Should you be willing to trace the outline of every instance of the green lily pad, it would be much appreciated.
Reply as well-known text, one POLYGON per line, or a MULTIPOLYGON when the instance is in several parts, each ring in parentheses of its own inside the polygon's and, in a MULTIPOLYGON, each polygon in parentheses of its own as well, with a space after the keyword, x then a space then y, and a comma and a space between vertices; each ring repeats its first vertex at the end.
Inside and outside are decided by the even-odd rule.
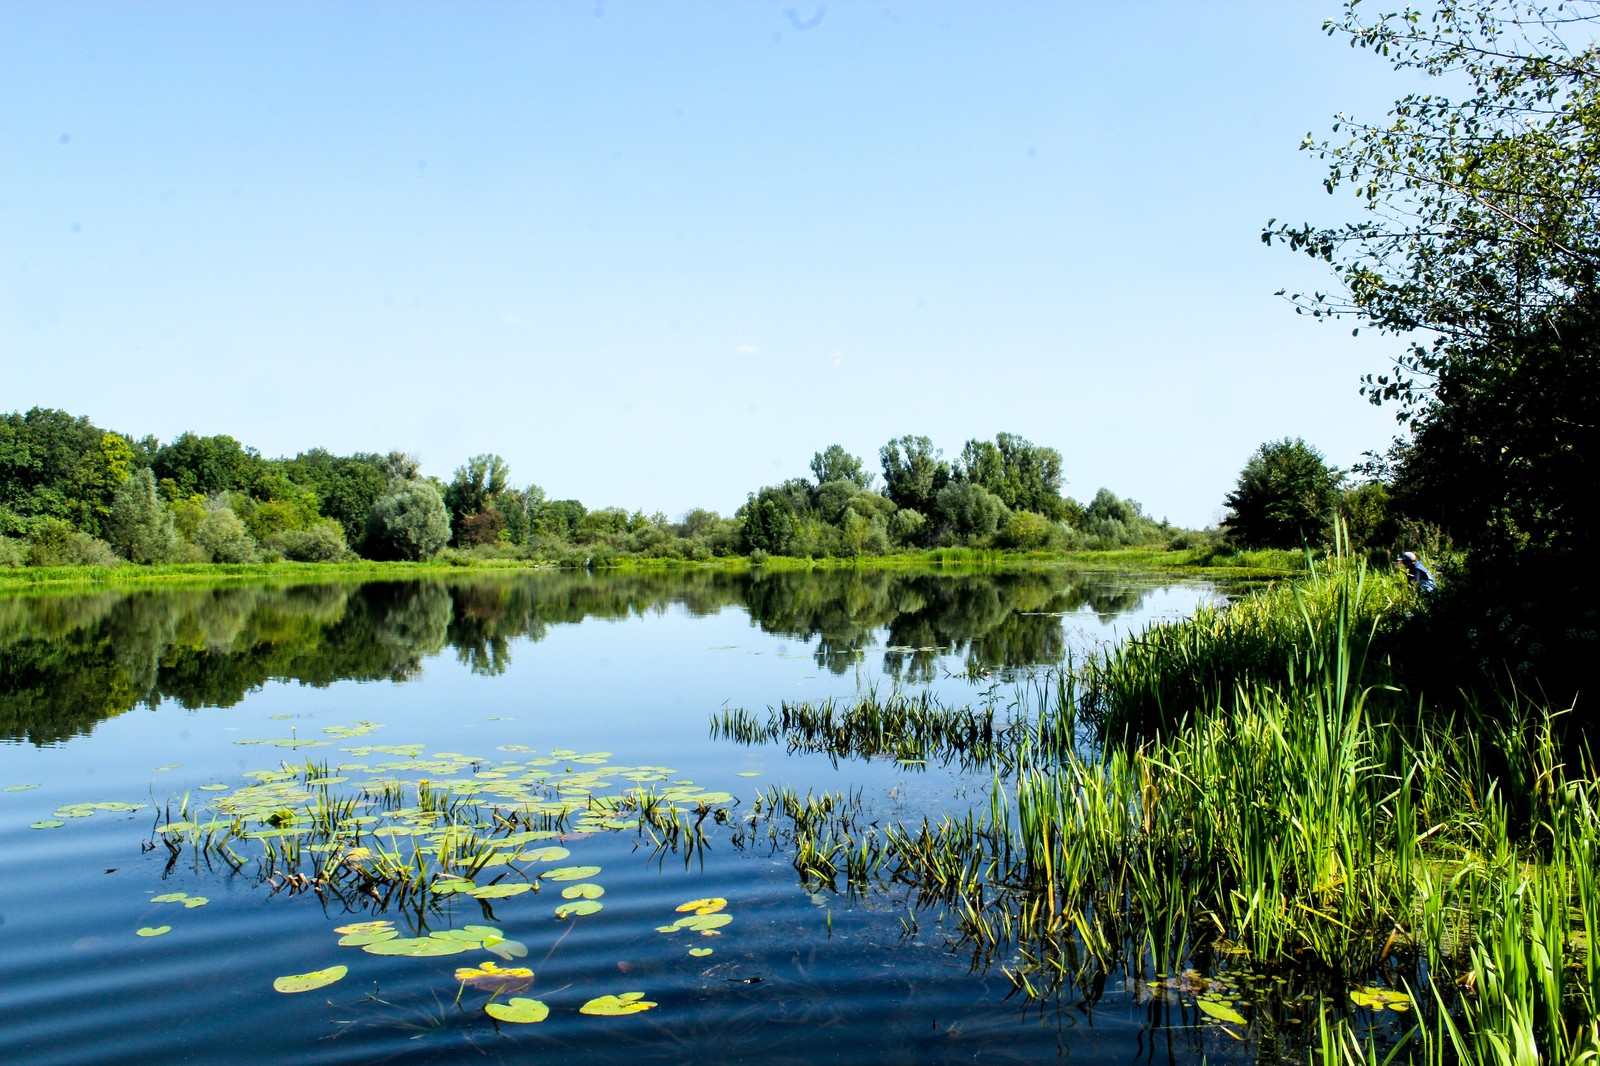
POLYGON ((583 881, 600 873, 602 867, 596 866, 573 866, 559 868, 543 872, 541 878, 559 882, 574 881, 583 881))
POLYGON ((40 783, 31 783, 27 784, 19 784, 4 786, 0 791, 9 792, 19 792, 39 788, 40 783))
POLYGON ((548 1017, 549 1009, 542 1001, 518 997, 514 997, 503 1003, 493 1002, 486 1005, 485 1012, 498 1021, 511 1023, 528 1024, 541 1022, 548 1017))
POLYGON ((421 957, 446 956, 466 952, 471 946, 467 943, 452 939, 428 937, 402 938, 364 945, 362 950, 375 955, 386 956, 421 957))
POLYGON ((589 1000, 580 1009, 580 1013, 596 1016, 620 1016, 644 1012, 658 1005, 654 1002, 644 1000, 644 992, 629 992, 619 995, 606 995, 589 1000))
POLYGON ((142 937, 152 937, 164 935, 171 931, 172 927, 169 924, 156 927, 142 927, 136 931, 136 935, 142 937))
POLYGON ((601 885, 590 883, 572 884, 562 890, 562 897, 568 899, 597 899, 605 894, 605 890, 601 885))
POLYGON ((228 789, 229 785, 218 783, 198 786, 199 790, 204 791, 223 791, 228 789))
POLYGON ((570 851, 564 847, 554 846, 547 846, 522 853, 521 858, 530 862, 549 862, 562 860, 570 856, 570 851))
POLYGON ((1208 1015, 1221 1021, 1242 1025, 1247 1025, 1246 1019, 1230 1006, 1223 1003, 1205 999, 1201 999, 1197 1002, 1201 1010, 1208 1015))
POLYGON ((475 888, 468 890, 467 894, 479 899, 500 899, 512 897, 532 890, 534 885, 527 883, 500 883, 475 888))
POLYGON ((1350 992, 1351 1000, 1358 1006, 1378 1010, 1388 1009, 1402 1012, 1411 1009, 1413 1002, 1411 996, 1402 991, 1366 986, 1359 986, 1350 992))
POLYGON ((713 949, 709 948, 690 948, 688 954, 694 957, 704 957, 713 954, 713 949))
POLYGON ((182 901, 183 906, 187 909, 192 909, 207 905, 209 901, 208 897, 198 896, 191 896, 182 901))
POLYGON ((187 892, 173 892, 151 897, 151 902, 160 903, 165 903, 180 902, 188 898, 187 892))
POLYGON ((344 965, 337 965, 328 968, 303 974, 279 977, 274 980, 273 987, 277 992, 289 994, 298 993, 318 989, 339 981, 348 973, 348 967, 344 965))
POLYGON ((64 826, 65 822, 60 819, 47 819, 29 824, 31 829, 45 829, 56 828, 64 826))
POLYGON ((563 919, 596 913, 602 909, 603 905, 597 901, 589 899, 584 899, 560 905, 556 909, 556 918, 563 919))
MULTIPOLYGON (((760 771, 745 771, 737 773, 737 776, 749 778, 760 776, 760 771)), ((702 949, 709 953, 709 949, 702 949)))
POLYGON ((513 959, 527 957, 528 949, 526 945, 518 941, 495 937, 485 938, 481 945, 482 949, 490 952, 505 960, 509 961, 513 959))
POLYGON ((342 936, 338 942, 339 946, 358 946, 363 947, 398 939, 399 935, 398 931, 392 928, 387 928, 358 933, 350 933, 342 936))

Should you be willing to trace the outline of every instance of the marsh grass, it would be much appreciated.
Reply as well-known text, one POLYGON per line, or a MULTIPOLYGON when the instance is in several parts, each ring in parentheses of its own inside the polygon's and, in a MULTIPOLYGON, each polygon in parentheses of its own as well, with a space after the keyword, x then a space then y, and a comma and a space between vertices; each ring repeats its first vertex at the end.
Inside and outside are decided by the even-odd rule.
MULTIPOLYGON (((1461 701, 1449 715, 1396 688, 1372 647, 1405 594, 1395 581, 1337 557, 1297 584, 1275 586, 1231 607, 1150 629, 1120 649, 1018 697, 1009 712, 969 717, 902 697, 772 711, 766 726, 747 716, 725 730, 858 757, 919 751, 961 761, 963 745, 993 776, 986 800, 959 814, 879 827, 853 806, 823 797, 772 795, 761 812, 782 822, 803 877, 830 883, 840 873, 909 885, 918 905, 943 907, 978 966, 1000 965, 1023 995, 1044 997, 1069 988, 1090 999, 1114 975, 1141 983, 1192 970, 1198 988, 1242 967, 1297 978, 1324 998, 1312 1038, 1326 1062, 1600 1062, 1600 891, 1600 790, 1588 749, 1562 738, 1562 714, 1510 692, 1492 703, 1461 701), (1075 737, 1072 710, 1081 708, 1090 733, 1075 737)), ((1263 1030, 1282 1005, 1263 999, 1212 1010, 1263 1030)))

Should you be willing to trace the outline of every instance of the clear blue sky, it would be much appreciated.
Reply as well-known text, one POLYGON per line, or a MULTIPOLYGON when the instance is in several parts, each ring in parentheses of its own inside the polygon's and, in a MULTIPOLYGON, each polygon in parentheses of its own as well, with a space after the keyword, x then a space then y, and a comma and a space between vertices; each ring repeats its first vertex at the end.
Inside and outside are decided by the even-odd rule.
POLYGON ((1062 451, 1069 493, 1085 500, 1104 485, 1188 526, 1214 522, 1244 460, 1264 440, 1301 435, 1342 465, 1387 442, 1395 424, 1356 395, 1359 373, 1383 369, 1399 343, 1300 318, 1273 292, 1329 285, 1325 269, 1258 241, 1268 217, 1329 222, 1356 217, 1354 202, 1323 193, 1320 166, 1297 147, 1341 110, 1378 118, 1411 83, 1320 31, 1336 0, 805 3, 800 0, 257 3, 11 0, 0 5, 0 411, 53 405, 133 436, 228 433, 274 457, 321 445, 337 452, 408 450, 444 479, 471 454, 503 454, 516 481, 595 506, 732 512, 758 486, 805 474, 812 454, 835 441, 870 460, 891 436, 927 434, 952 457, 966 439, 1010 431, 1062 451))

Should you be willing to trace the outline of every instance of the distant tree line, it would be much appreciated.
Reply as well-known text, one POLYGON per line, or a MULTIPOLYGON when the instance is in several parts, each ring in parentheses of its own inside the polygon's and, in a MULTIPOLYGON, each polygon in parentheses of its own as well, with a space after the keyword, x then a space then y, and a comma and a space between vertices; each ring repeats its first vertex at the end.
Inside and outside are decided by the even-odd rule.
POLYGON ((677 519, 614 507, 591 510, 577 500, 550 500, 537 484, 514 485, 507 462, 494 453, 471 457, 445 482, 421 474, 417 460, 401 452, 336 455, 320 448, 273 460, 227 435, 183 434, 168 442, 120 434, 59 410, 38 408, 0 416, 0 566, 153 564, 187 562, 333 561, 343 559, 424 560, 448 550, 462 555, 598 563, 624 556, 697 559, 731 556, 849 557, 946 547, 1051 550, 1171 545, 1188 534, 1144 514, 1139 504, 1102 488, 1086 506, 1064 494, 1061 453, 1004 432, 991 441, 969 440, 951 462, 924 436, 902 436, 880 448, 881 478, 837 443, 814 454, 810 474, 756 490, 732 517, 697 508, 677 519))

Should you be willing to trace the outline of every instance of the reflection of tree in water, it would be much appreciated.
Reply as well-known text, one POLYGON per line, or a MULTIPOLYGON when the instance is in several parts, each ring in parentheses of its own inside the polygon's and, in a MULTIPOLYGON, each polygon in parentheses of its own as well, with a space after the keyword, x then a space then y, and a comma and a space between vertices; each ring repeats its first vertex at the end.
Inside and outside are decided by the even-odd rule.
POLYGON ((814 653, 818 665, 840 675, 857 666, 866 649, 879 645, 878 630, 887 630, 884 670, 898 682, 913 684, 933 680, 941 655, 964 655, 968 662, 984 667, 1013 668, 1058 662, 1067 650, 1061 616, 1088 607, 1104 622, 1140 607, 1148 590, 1128 582, 1112 583, 1101 577, 1058 569, 936 573, 872 570, 754 572, 746 600, 751 615, 765 631, 817 642, 814 653))
POLYGON ((703 570, 590 574, 582 571, 527 571, 355 584, 253 585, 0 597, 0 737, 50 743, 87 731, 102 719, 170 699, 187 708, 231 705, 271 680, 292 680, 319 687, 345 679, 403 681, 418 674, 423 660, 452 645, 460 662, 479 675, 505 672, 517 639, 540 640, 553 625, 660 614, 673 606, 697 617, 742 604, 763 631, 811 642, 818 666, 840 675, 857 667, 868 650, 885 645, 884 669, 900 682, 930 679, 940 654, 962 654, 979 665, 1008 667, 1059 661, 1064 647, 1060 615, 1089 605, 1103 620, 1139 606, 1144 591, 1129 582, 1112 585, 1064 570, 940 573, 853 569, 793 572, 703 570))

